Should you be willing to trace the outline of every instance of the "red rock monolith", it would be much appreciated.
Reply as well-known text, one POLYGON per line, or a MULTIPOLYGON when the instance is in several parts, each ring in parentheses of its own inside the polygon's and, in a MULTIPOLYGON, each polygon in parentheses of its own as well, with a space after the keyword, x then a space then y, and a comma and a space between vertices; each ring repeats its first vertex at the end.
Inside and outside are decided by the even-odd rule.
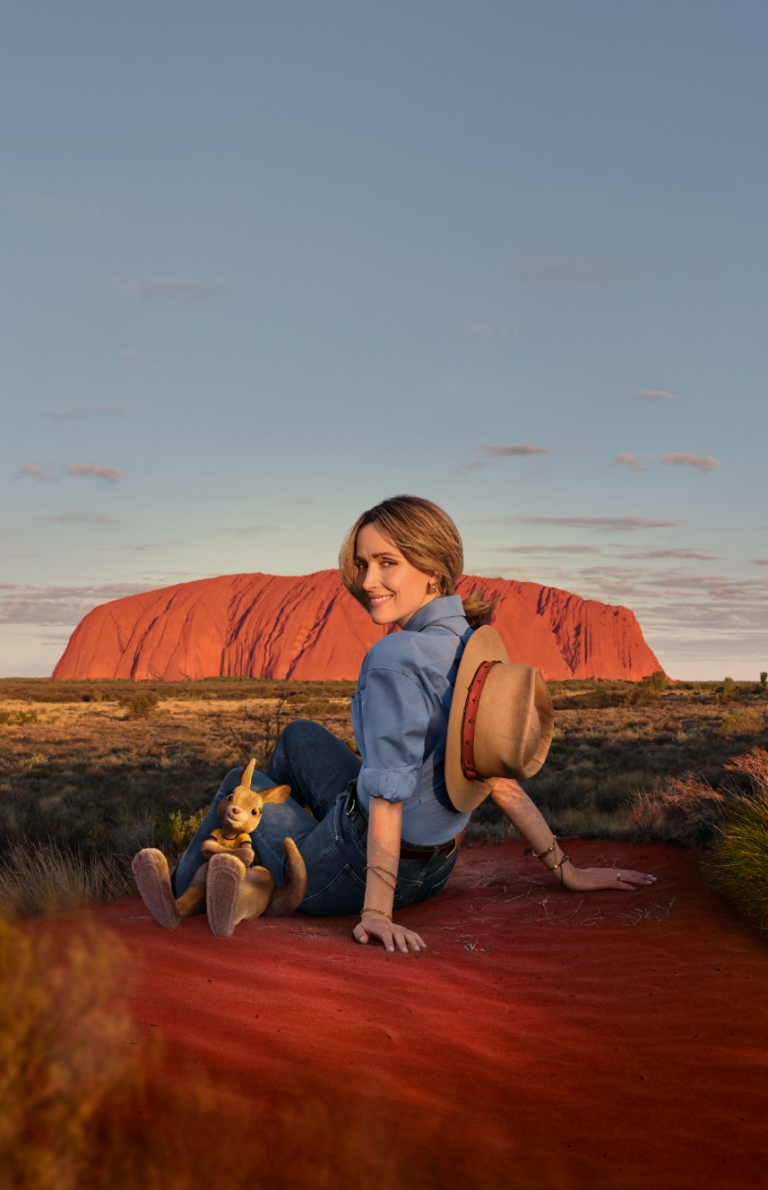
MULTIPOLYGON (((356 679, 365 652, 386 631, 374 625, 366 612, 344 589, 337 570, 328 570, 301 577, 240 574, 183 583, 105 603, 88 613, 78 625, 54 671, 54 679, 94 679, 175 680, 230 676, 315 680, 356 679)), ((626 608, 583 599, 560 589, 498 578, 488 579, 464 575, 457 586, 464 597, 477 588, 498 600, 492 623, 500 633, 513 661, 536 665, 547 679, 594 678, 638 680, 662 669, 646 642, 634 614, 626 608)))

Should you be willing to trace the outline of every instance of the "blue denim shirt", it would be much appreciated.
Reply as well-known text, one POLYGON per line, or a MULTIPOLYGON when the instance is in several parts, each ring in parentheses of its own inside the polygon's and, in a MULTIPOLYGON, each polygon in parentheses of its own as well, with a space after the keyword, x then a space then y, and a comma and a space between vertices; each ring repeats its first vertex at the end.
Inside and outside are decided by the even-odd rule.
POLYGON ((417 844, 438 845, 451 839, 468 824, 469 815, 453 811, 444 782, 444 759, 448 717, 459 661, 471 630, 463 612, 460 595, 439 597, 418 610, 402 631, 380 639, 365 656, 352 705, 353 732, 364 763, 357 778, 358 800, 367 814, 370 796, 404 802, 402 838, 417 844))

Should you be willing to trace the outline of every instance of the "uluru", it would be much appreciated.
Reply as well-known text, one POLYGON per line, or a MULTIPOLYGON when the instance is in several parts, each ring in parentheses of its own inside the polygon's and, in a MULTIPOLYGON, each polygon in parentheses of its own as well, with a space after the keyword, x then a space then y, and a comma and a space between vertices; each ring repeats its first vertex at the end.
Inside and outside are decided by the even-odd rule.
MULTIPOLYGON (((76 628, 52 676, 56 679, 93 679, 178 680, 223 676, 313 680, 356 679, 365 651, 385 633, 343 587, 337 570, 326 570, 299 577, 252 574, 229 575, 182 583, 105 603, 89 612, 76 628)), ((492 622, 502 637, 513 661, 537 666, 546 679, 593 678, 640 680, 663 668, 643 638, 637 619, 629 609, 584 599, 560 589, 504 579, 464 575, 457 589, 465 597, 476 588, 498 601, 492 622)))

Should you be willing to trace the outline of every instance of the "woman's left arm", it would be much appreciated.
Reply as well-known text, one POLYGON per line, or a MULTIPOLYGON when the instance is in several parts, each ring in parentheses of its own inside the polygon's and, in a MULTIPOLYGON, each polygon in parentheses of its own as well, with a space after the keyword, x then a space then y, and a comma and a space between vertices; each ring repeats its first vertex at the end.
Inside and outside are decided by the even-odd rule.
POLYGON ((564 886, 573 891, 592 891, 602 889, 633 891, 636 886, 645 887, 656 883, 656 876, 623 868, 578 868, 565 856, 541 813, 515 780, 499 779, 490 796, 544 864, 559 877, 564 886))
POLYGON ((370 797, 367 848, 367 884, 361 920, 352 933, 358 942, 365 944, 372 938, 381 941, 387 951, 393 952, 397 948, 403 953, 425 949, 426 945, 419 935, 393 922, 392 915, 400 853, 403 809, 403 802, 390 802, 380 797, 370 797))

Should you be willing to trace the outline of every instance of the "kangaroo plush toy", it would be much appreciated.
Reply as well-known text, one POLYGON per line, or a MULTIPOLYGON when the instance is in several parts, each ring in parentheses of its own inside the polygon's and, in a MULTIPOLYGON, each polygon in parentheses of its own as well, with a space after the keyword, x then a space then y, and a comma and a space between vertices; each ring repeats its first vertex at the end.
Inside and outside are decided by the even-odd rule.
POLYGON ((293 839, 285 838, 283 844, 287 857, 287 874, 285 884, 277 891, 271 873, 261 865, 253 866, 254 856, 250 835, 258 826, 265 803, 283 803, 290 795, 290 786, 279 785, 260 793, 251 790, 250 783, 256 763, 252 759, 240 778, 240 785, 220 801, 216 811, 221 824, 203 844, 201 850, 207 860, 198 869, 188 889, 178 898, 174 897, 167 860, 162 852, 154 848, 143 849, 134 858, 131 865, 137 885, 146 906, 163 927, 174 928, 205 904, 212 932, 218 936, 230 936, 238 922, 265 914, 272 916, 284 915, 296 909, 306 894, 307 880, 304 862, 293 839))

